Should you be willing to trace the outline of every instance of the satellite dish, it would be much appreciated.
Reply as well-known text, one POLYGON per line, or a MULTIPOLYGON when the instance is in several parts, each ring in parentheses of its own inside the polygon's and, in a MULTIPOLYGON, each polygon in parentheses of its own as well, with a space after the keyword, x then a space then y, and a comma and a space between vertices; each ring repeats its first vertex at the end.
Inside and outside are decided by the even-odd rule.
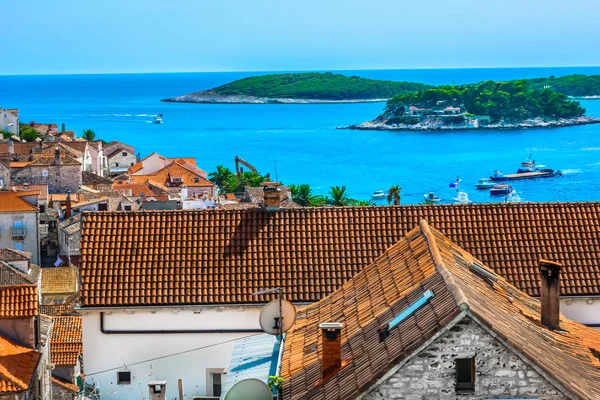
POLYGON ((261 312, 259 318, 261 329, 265 332, 271 335, 278 335, 287 332, 294 324, 296 316, 296 310, 293 304, 286 300, 273 300, 264 307, 261 312))
POLYGON ((258 379, 250 378, 238 382, 232 386, 225 396, 225 400, 273 400, 273 395, 271 390, 266 383, 258 379))

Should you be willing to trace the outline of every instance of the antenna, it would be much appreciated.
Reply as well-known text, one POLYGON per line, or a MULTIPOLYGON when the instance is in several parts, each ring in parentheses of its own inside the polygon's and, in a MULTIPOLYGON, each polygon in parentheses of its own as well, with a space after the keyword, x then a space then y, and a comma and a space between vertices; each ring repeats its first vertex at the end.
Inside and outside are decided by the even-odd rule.
POLYGON ((259 318, 261 329, 268 334, 273 335, 281 335, 289 330, 294 324, 296 316, 296 310, 294 306, 291 302, 282 299, 283 288, 278 287, 263 290, 253 293, 254 296, 272 293, 278 293, 278 299, 270 302, 262 309, 259 318))

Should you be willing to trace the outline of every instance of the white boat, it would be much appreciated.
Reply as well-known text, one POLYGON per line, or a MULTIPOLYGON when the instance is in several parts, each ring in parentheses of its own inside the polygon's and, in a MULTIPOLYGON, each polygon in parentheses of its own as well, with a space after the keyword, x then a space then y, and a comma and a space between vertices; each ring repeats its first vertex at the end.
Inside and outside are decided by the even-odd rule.
POLYGON ((382 190, 376 190, 372 196, 372 199, 375 200, 380 200, 385 198, 386 196, 385 192, 382 190))
POLYGON ((424 194, 425 203, 428 204, 433 204, 441 202, 443 200, 438 196, 436 195, 432 192, 428 193, 430 194, 424 194))
POLYGON ((497 183, 493 182, 488 178, 480 178, 476 184, 475 183, 476 188, 482 190, 489 189, 493 188, 496 184, 497 183))
POLYGON ((155 115, 153 121, 151 121, 155 124, 162 124, 163 122, 162 117, 163 115, 161 114, 157 114, 159 115, 155 115))
POLYGON ((458 192, 457 195, 457 197, 453 199, 455 202, 455 204, 469 204, 473 203, 473 201, 469 199, 468 194, 465 192, 458 192))

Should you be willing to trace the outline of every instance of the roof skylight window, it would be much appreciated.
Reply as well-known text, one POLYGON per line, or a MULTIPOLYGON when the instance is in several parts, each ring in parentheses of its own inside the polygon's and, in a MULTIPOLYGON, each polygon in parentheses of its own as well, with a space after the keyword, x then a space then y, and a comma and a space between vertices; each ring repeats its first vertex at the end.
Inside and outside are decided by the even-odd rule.
POLYGON ((476 275, 483 279, 485 282, 492 286, 498 281, 498 277, 481 266, 473 262, 472 261, 469 265, 470 270, 476 275))
POLYGON ((397 316, 390 321, 387 326, 379 330, 380 341, 384 341, 388 336, 389 338, 390 330, 395 328, 401 323, 413 315, 420 309, 429 302, 431 298, 435 297, 434 291, 430 290, 426 290, 420 298, 411 304, 405 309, 397 316))

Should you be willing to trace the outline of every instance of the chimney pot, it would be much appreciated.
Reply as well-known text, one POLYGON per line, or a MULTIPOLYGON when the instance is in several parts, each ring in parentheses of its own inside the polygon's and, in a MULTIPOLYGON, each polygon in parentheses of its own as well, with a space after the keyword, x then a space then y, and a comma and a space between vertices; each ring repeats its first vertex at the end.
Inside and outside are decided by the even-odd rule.
POLYGON ((322 379, 325 381, 337 373, 341 367, 341 331, 343 327, 343 323, 331 322, 321 323, 319 326, 322 332, 322 379))
POLYGON ((61 157, 59 148, 58 145, 55 149, 55 159, 54 164, 56 165, 60 165, 61 161, 61 157))
POLYGON ((65 212, 64 219, 67 219, 71 217, 72 213, 72 206, 71 201, 70 190, 67 194, 65 206, 65 212))
POLYGON ((560 330, 560 303, 559 299, 560 293, 560 270, 563 266, 559 263, 547 260, 541 259, 540 264, 541 290, 540 294, 541 308, 541 323, 552 330, 560 330))
POLYGON ((263 182, 263 188, 264 204, 265 208, 269 211, 275 211, 280 209, 281 203, 280 194, 281 196, 280 183, 278 182, 263 182))

